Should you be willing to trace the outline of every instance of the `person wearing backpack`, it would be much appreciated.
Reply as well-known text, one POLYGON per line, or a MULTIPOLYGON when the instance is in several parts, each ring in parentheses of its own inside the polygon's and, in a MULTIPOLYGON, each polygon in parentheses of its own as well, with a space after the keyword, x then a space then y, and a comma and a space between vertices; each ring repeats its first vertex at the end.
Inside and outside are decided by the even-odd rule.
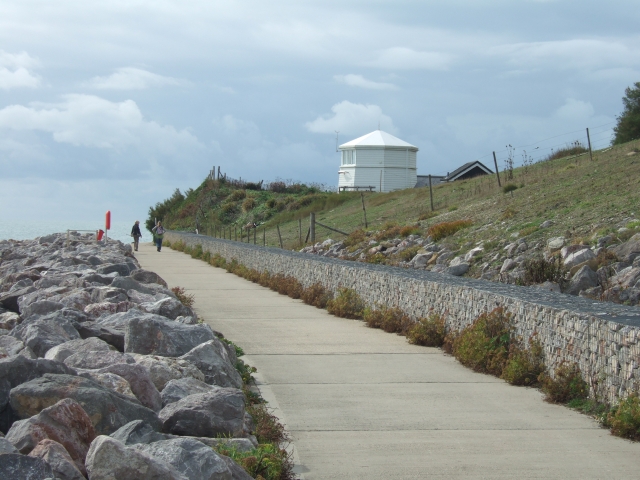
POLYGON ((153 233, 154 231, 154 237, 156 241, 157 251, 160 252, 161 250, 163 237, 165 232, 165 230, 162 226, 161 222, 159 220, 157 224, 152 230, 153 233))
POLYGON ((137 220, 134 224, 131 231, 131 236, 133 237, 134 241, 133 240, 134 246, 134 251, 138 251, 139 241, 142 235, 140 230, 139 223, 141 223, 137 220))

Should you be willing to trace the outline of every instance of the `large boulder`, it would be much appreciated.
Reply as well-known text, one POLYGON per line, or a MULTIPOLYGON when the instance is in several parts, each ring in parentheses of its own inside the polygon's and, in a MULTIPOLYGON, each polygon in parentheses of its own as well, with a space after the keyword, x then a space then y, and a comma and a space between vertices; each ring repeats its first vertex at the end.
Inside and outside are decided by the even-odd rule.
POLYGON ((42 410, 65 398, 71 398, 77 401, 84 409, 92 420, 95 429, 98 434, 107 434, 111 433, 132 420, 141 419, 159 430, 160 424, 155 412, 141 405, 132 399, 112 391, 94 381, 78 376, 47 374, 41 377, 22 384, 12 389, 10 395, 10 402, 12 410, 21 418, 27 418, 37 414, 42 410))
POLYGON ((148 312, 175 320, 177 317, 184 316, 194 316, 194 312, 190 308, 185 306, 177 299, 169 297, 152 303, 145 303, 141 304, 141 307, 148 312))
POLYGON ((55 441, 48 439, 43 439, 29 454, 29 456, 39 458, 45 461, 52 469, 56 479, 63 480, 84 480, 85 477, 73 460, 63 445, 55 441))
POLYGON ((11 480, 15 479, 36 480, 50 480, 54 478, 54 474, 52 469, 45 461, 40 458, 19 454, 4 454, 0 456, 0 473, 3 479, 11 480))
POLYGON ((111 390, 136 400, 138 400, 134 393, 132 391, 129 382, 120 376, 109 372, 100 373, 95 370, 84 370, 78 369, 76 371, 78 375, 96 382, 111 390))
POLYGON ((170 380, 165 386, 161 393, 162 402, 164 406, 182 399, 190 395, 209 392, 220 387, 213 386, 191 377, 170 380))
POLYGON ((124 332, 92 321, 89 321, 77 324, 73 324, 82 339, 94 338, 98 338, 102 340, 115 348, 120 352, 124 352, 124 332))
POLYGON ((249 475, 241 469, 243 476, 234 475, 229 463, 233 461, 227 457, 217 454, 213 449, 199 441, 191 438, 175 438, 177 439, 164 440, 148 444, 137 444, 133 448, 146 454, 171 466, 187 478, 192 479, 210 480, 227 479, 252 479, 249 475))
POLYGON ((22 296, 37 291, 33 286, 29 286, 24 288, 10 292, 0 294, 0 306, 4 307, 7 310, 20 314, 20 309, 18 301, 22 296))
POLYGON ((138 268, 132 263, 125 262, 123 263, 102 265, 97 268, 96 272, 100 274, 105 275, 112 273, 118 273, 119 276, 129 276, 131 272, 135 271, 138 268))
POLYGON ((162 422, 164 432, 179 435, 184 435, 208 437, 225 436, 238 436, 243 435, 245 402, 244 394, 241 390, 232 388, 219 388, 210 392, 191 395, 168 405, 161 410, 158 416, 162 422))
POLYGON ((89 273, 80 278, 89 284, 111 285, 111 284, 116 277, 109 275, 103 275, 96 273, 89 273))
POLYGON ((110 436, 126 445, 132 445, 142 443, 146 444, 162 440, 166 440, 168 438, 167 434, 160 433, 156 431, 150 426, 141 420, 135 420, 130 422, 111 434, 110 436))
POLYGON ((96 319, 104 315, 126 312, 130 309, 137 307, 137 305, 127 300, 116 303, 110 302, 109 301, 90 304, 85 307, 84 311, 90 318, 96 319))
POLYGON ((46 315, 53 312, 63 309, 65 305, 61 303, 56 301, 46 300, 41 300, 32 303, 24 307, 21 312, 21 317, 26 318, 36 315, 46 315))
POLYGON ((23 320, 17 313, 5 311, 4 313, 0 313, 0 329, 6 330, 10 331, 18 324, 23 320))
POLYGON ((15 453, 19 453, 18 451, 13 444, 4 438, 0 435, 0 455, 4 454, 15 453))
POLYGON ((109 480, 185 480, 188 478, 178 473, 175 469, 164 462, 134 448, 127 446, 115 439, 107 436, 99 436, 93 442, 86 458, 86 467, 90 479, 109 480))
POLYGON ((583 265, 572 277, 568 286, 564 292, 569 294, 578 295, 582 291, 594 287, 598 284, 598 279, 597 274, 586 265, 583 265))
POLYGON ((131 278, 143 284, 158 284, 166 288, 168 287, 167 283, 158 275, 154 272, 149 271, 142 269, 138 269, 131 273, 131 278))
POLYGON ((168 357, 164 357, 157 355, 150 355, 132 354, 137 363, 145 367, 149 373, 152 380, 158 391, 163 391, 167 383, 174 379, 189 378, 193 378, 200 381, 204 381, 204 375, 195 365, 188 361, 178 358, 168 357))
POLYGON ((38 357, 44 357, 45 353, 53 347, 74 339, 79 339, 80 337, 71 320, 55 312, 41 317, 32 317, 24 321, 13 330, 11 335, 22 340, 25 344, 31 348, 38 357))
POLYGON ((74 375, 74 371, 62 363, 56 361, 45 359, 29 359, 22 356, 15 356, 0 360, 0 381, 3 379, 7 380, 12 389, 21 384, 40 377, 46 374, 59 374, 74 375))
POLYGON ((68 357, 63 361, 66 365, 72 368, 89 369, 100 369, 111 365, 124 363, 125 364, 132 364, 136 361, 130 356, 114 350, 107 350, 95 351, 78 352, 68 357))
POLYGON ((0 348, 5 350, 9 356, 16 355, 25 348, 24 343, 20 340, 16 338, 9 335, 2 335, 0 338, 0 348))
POLYGON ((128 297, 125 290, 118 288, 113 288, 112 286, 98 287, 93 289, 91 295, 91 303, 100 303, 107 302, 116 304, 120 302, 127 301, 128 297))
POLYGON ((444 273, 447 274, 455 276, 461 276, 465 274, 469 269, 470 267, 469 263, 464 262, 454 265, 450 266, 444 270, 444 273))
POLYGON ((156 412, 161 410, 162 406, 162 400, 159 392, 155 386, 148 372, 141 364, 119 363, 107 366, 96 371, 98 373, 110 373, 115 374, 123 378, 128 382, 132 392, 143 405, 156 412))
POLYGON ((64 399, 49 407, 44 409, 39 413, 30 418, 15 422, 5 437, 22 453, 27 455, 44 439, 54 440, 63 446, 70 456, 78 469, 84 472, 84 463, 87 452, 92 441, 97 436, 90 418, 77 401, 70 399, 64 399))
POLYGON ((206 383, 226 387, 241 388, 243 384, 242 379, 232 362, 229 353, 225 345, 218 338, 214 338, 197 346, 179 358, 189 361, 198 367, 204 375, 206 383))
POLYGON ((589 261, 596 258, 596 257, 592 250, 587 247, 584 247, 580 249, 569 253, 564 258, 564 266, 569 269, 575 266, 589 261))
POLYGON ((114 350, 109 344, 98 338, 88 338, 86 339, 75 339, 56 346, 52 348, 45 353, 44 358, 61 362, 63 362, 69 357, 75 354, 82 354, 95 351, 98 352, 109 352, 114 350))
POLYGON ((153 295, 154 291, 151 289, 142 285, 142 284, 135 280, 130 277, 117 277, 111 282, 111 287, 121 289, 126 292, 133 290, 143 294, 149 295, 153 295))
POLYGON ((619 259, 627 263, 633 262, 636 257, 640 256, 640 233, 638 233, 633 236, 627 241, 611 249, 616 255, 619 259))
POLYGON ((211 340, 215 337, 211 329, 206 325, 185 325, 157 315, 135 318, 128 322, 125 332, 125 352, 129 353, 152 354, 173 357, 180 357, 201 343, 211 340))

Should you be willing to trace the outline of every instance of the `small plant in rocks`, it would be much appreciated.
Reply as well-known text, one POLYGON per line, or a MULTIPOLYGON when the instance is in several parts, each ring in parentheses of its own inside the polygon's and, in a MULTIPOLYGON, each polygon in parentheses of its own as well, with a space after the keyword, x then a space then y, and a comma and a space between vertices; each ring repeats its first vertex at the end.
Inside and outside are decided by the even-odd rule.
POLYGON ((546 374, 541 374, 539 378, 542 390, 546 395, 545 400, 552 403, 560 403, 565 404, 573 400, 580 399, 586 399, 589 394, 589 387, 587 383, 583 378, 579 367, 576 363, 571 364, 564 362, 555 369, 553 378, 546 374))
POLYGON ((446 333, 445 316, 433 313, 425 318, 418 319, 407 331, 407 338, 410 343, 417 345, 432 347, 442 347, 444 343, 446 333))
POLYGON ((189 308, 193 306, 195 301, 194 295, 187 293, 183 287, 176 286, 176 287, 171 288, 171 290, 179 301, 184 305, 189 308))
POLYGON ((532 285, 549 281, 557 283, 561 285, 566 283, 566 274, 561 260, 557 255, 547 260, 541 257, 528 259, 523 262, 522 266, 524 270, 524 275, 518 279, 517 283, 524 286, 532 285))
POLYGON ((449 345, 449 350, 462 364, 476 371, 500 376, 507 362, 510 344, 510 333, 511 327, 510 323, 511 315, 500 306, 489 313, 483 313, 470 325, 465 328, 458 334, 450 334, 445 340, 445 346, 449 345))
POLYGON ((348 288, 339 288, 337 296, 327 302, 327 311, 332 314, 339 317, 355 319, 362 319, 364 314, 365 304, 361 297, 353 290, 348 288))

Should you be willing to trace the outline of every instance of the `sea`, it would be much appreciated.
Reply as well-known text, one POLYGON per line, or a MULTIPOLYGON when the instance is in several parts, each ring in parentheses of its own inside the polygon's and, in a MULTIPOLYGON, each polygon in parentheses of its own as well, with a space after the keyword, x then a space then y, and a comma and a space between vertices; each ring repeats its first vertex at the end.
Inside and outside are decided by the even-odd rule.
MULTIPOLYGON (((0 221, 0 240, 11 239, 17 240, 32 239, 53 233, 65 233, 69 230, 74 230, 78 231, 87 230, 94 232, 100 229, 104 229, 104 225, 100 225, 101 222, 89 221, 42 221, 38 222, 32 221, 12 221, 0 221)), ((132 241, 130 234, 133 223, 119 222, 112 222, 111 228, 108 232, 108 237, 112 239, 116 239, 126 243, 131 243, 132 241)), ((141 222, 142 241, 151 241, 152 237, 141 222)))

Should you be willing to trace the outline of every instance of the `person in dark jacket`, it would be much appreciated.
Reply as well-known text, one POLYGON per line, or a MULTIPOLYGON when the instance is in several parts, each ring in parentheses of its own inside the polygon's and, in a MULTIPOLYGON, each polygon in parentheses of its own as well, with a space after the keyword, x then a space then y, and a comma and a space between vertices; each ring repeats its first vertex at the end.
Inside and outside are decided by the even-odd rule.
POLYGON ((162 226, 161 222, 159 221, 158 221, 156 226, 152 228, 152 232, 154 232, 156 241, 157 251, 160 252, 161 250, 163 237, 165 232, 165 230, 162 226))
POLYGON ((134 242, 134 250, 138 252, 139 241, 142 235, 141 232, 139 225, 140 221, 136 220, 132 228, 131 233, 132 238, 133 236, 134 242))

